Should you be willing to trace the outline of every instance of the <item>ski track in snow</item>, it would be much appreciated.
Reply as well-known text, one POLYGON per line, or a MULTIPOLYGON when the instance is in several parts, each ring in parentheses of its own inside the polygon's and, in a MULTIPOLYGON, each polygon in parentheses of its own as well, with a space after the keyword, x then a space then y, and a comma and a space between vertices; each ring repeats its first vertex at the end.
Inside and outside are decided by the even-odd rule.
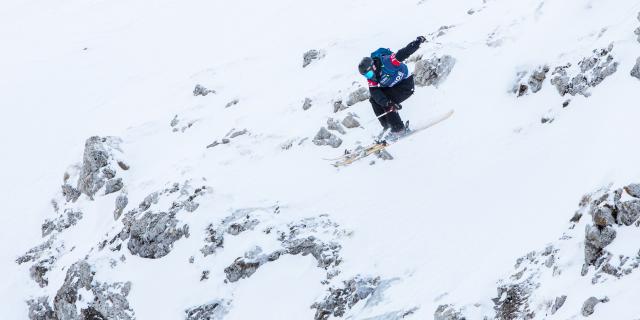
MULTIPOLYGON (((470 320, 492 315, 497 281, 511 275, 516 258, 559 241, 582 196, 611 184, 616 188, 640 181, 640 153, 634 148, 638 134, 638 80, 629 75, 639 53, 635 32, 640 5, 631 0, 612 2, 589 0, 394 1, 391 9, 387 2, 329 0, 317 2, 275 0, 263 2, 157 1, 25 2, 10 0, 0 5, 0 71, 0 103, 4 117, 0 132, 3 150, 0 270, 0 313, 3 319, 28 319, 26 300, 48 295, 51 303, 72 264, 88 256, 100 283, 132 282, 128 300, 138 319, 184 319, 186 309, 222 299, 231 303, 224 319, 313 319, 312 304, 326 297, 328 290, 356 276, 379 277, 388 287, 344 314, 346 319, 361 319, 404 311, 408 318, 429 319, 441 303, 463 307, 470 320), (16 258, 47 239, 41 237, 41 223, 56 216, 50 199, 63 199, 59 189, 66 171, 75 185, 86 139, 93 135, 121 137, 121 157, 131 169, 119 171, 129 202, 125 212, 138 206, 149 194, 180 184, 181 192, 161 195, 150 211, 168 211, 174 201, 184 201, 196 188, 205 187, 194 212, 178 211, 178 227, 188 223, 190 235, 177 240, 169 254, 157 260, 131 255, 124 240, 121 251, 98 250, 98 243, 111 239, 122 230, 122 219, 112 220, 117 193, 105 195, 102 188, 93 201, 83 194, 76 203, 65 205, 83 212, 83 219, 56 236, 64 248, 47 275, 48 285, 42 288, 28 276, 30 264, 16 265, 16 258), (449 55, 457 60, 449 76, 436 87, 419 87, 400 113, 415 125, 455 108, 454 117, 387 149, 396 159, 384 162, 372 156, 339 170, 322 158, 335 158, 345 149, 368 143, 380 130, 367 100, 333 114, 334 103, 366 83, 355 69, 360 58, 378 47, 400 48, 419 35, 435 32, 442 26, 453 26, 418 51, 425 59, 449 55), (249 278, 226 283, 224 269, 259 245, 264 255, 288 248, 275 232, 303 219, 325 215, 339 227, 309 231, 325 243, 339 242, 340 265, 323 270, 312 255, 286 254, 259 267, 249 278), (588 90, 590 96, 560 96, 550 80, 555 67, 576 63, 611 44, 618 71, 588 90), (206 228, 242 208, 261 208, 259 226, 235 236, 225 235, 224 247, 204 258, 206 228), (341 147, 315 146, 311 140, 329 117, 342 121, 350 112, 356 114, 363 128, 346 129, 341 147), (540 91, 517 98, 511 91, 520 71, 529 72, 542 65, 551 67, 540 91), (326 54, 302 69, 302 54, 313 48, 326 54), (196 83, 217 92, 194 97, 196 83), (301 109, 306 97, 313 101, 310 110, 301 109), (231 142, 207 148, 213 142, 226 138, 231 142), (248 132, 229 139, 231 130, 248 132), (199 281, 204 270, 209 271, 209 280, 199 281), (554 122, 539 123, 549 114, 554 122)), ((637 272, 624 279, 603 282, 599 290, 612 301, 598 305, 590 319, 632 319, 639 318, 637 272)), ((564 289, 570 298, 562 311, 554 316, 537 313, 536 319, 580 319, 584 292, 590 289, 578 275, 584 255, 582 241, 570 244, 567 272, 577 272, 575 280, 548 281, 538 296, 564 289)), ((638 233, 621 230, 610 250, 630 256, 638 252, 638 233)), ((584 220, 573 233, 584 242, 584 220)))

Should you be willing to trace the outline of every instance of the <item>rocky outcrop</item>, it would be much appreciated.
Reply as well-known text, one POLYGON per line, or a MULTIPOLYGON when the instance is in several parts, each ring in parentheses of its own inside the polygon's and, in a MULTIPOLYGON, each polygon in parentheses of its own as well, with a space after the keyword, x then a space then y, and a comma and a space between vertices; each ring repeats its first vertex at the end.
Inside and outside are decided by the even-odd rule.
POLYGON ((70 185, 65 183, 61 187, 63 196, 64 196, 67 202, 75 202, 80 197, 81 193, 79 190, 70 185))
POLYGON ((346 104, 349 107, 354 105, 357 103, 368 100, 370 98, 370 94, 368 89, 363 87, 359 87, 359 88, 349 94, 346 104))
POLYGON ((347 128, 352 129, 350 128, 355 128, 360 127, 361 124, 360 123, 357 119, 357 115, 353 113, 349 113, 349 115, 342 120, 342 125, 343 125, 347 128))
POLYGON ((578 68, 573 68, 571 63, 562 66, 556 67, 552 73, 551 83, 555 86, 561 96, 568 94, 574 96, 579 94, 586 97, 590 96, 588 89, 598 86, 606 78, 617 71, 618 64, 615 60, 612 54, 613 48, 613 44, 607 48, 594 50, 592 55, 584 58, 578 62, 578 68))
POLYGON ((128 204, 129 201, 126 193, 120 193, 116 199, 115 204, 114 216, 114 220, 117 220, 121 215, 128 204))
POLYGON ((329 118, 327 121, 327 127, 329 130, 336 131, 344 135, 346 132, 345 128, 342 126, 340 122, 332 118, 329 118))
POLYGON ((339 99, 340 100, 335 100, 333 103, 333 112, 336 113, 340 111, 345 110, 348 108, 343 102, 343 101, 339 99))
POLYGON ((308 51, 303 54, 303 68, 307 67, 310 64, 314 61, 319 60, 325 57, 326 55, 325 51, 313 49, 308 51))
MULTIPOLYGON (((79 176, 77 190, 93 199, 98 190, 102 188, 109 179, 109 185, 112 190, 122 187, 122 180, 112 181, 116 174, 116 162, 120 163, 114 159, 114 154, 119 151, 120 139, 113 137, 103 137, 93 136, 86 141, 82 165, 79 176)), ((63 185, 63 193, 65 189, 63 185)), ((66 198, 69 193, 67 191, 66 198)))
POLYGON ((608 302, 608 298, 600 299, 599 299, 595 297, 590 297, 584 302, 581 310, 581 314, 586 317, 587 317, 593 314, 595 310, 595 306, 600 303, 604 303, 608 302))
POLYGON ((304 103, 303 101, 303 105, 302 107, 304 111, 305 109, 305 111, 311 108, 312 106, 312 100, 309 98, 305 98, 304 103))
POLYGON ((434 313, 434 320, 466 320, 466 318, 462 315, 460 311, 456 310, 453 305, 441 305, 440 304, 434 313))
POLYGON ((319 146, 323 146, 326 145, 330 146, 334 148, 339 148, 342 143, 342 139, 341 139, 334 134, 328 131, 326 127, 322 127, 318 132, 314 138, 313 143, 319 146))
POLYGON ((229 108, 238 104, 239 103, 239 99, 233 99, 232 101, 228 102, 225 106, 225 108, 229 108))
POLYGON ((196 96, 206 96, 210 93, 216 93, 216 91, 211 89, 207 89, 207 88, 197 83, 193 91, 193 95, 196 96))
POLYGON ((77 224, 78 221, 82 219, 83 215, 81 211, 75 211, 71 209, 64 209, 66 210, 55 219, 48 219, 43 223, 41 228, 42 232, 42 236, 45 237, 55 231, 60 232, 77 224))
MULTIPOLYGON (((632 69, 630 73, 630 75, 640 80, 640 56, 638 59, 637 57, 636 63, 632 69)), ((639 29, 640 31, 640 28, 639 29)))
POLYGON ((540 91, 548 73, 550 69, 547 65, 541 66, 534 70, 530 72, 523 72, 519 73, 517 83, 514 87, 513 92, 519 97, 523 96, 529 92, 536 93, 540 91))
POLYGON ((174 214, 163 212, 156 213, 148 212, 141 217, 132 221, 129 232, 130 238, 127 246, 131 254, 146 258, 156 259, 166 256, 172 249, 174 243, 185 235, 183 227, 177 227, 178 221, 174 214))
POLYGON ((222 320, 227 313, 230 306, 230 302, 223 300, 216 300, 216 301, 196 307, 191 308, 185 311, 186 315, 185 320, 222 320))
POLYGON ((31 300, 27 302, 34 315, 31 319, 54 319, 63 320, 96 319, 132 320, 136 317, 128 302, 127 297, 131 287, 131 283, 116 283, 110 284, 94 281, 94 273, 87 261, 78 261, 69 267, 63 284, 53 299, 53 309, 49 304, 46 297, 42 297, 35 300, 31 300), (80 290, 92 292, 93 299, 85 301, 80 290))
POLYGON ((445 55, 440 57, 435 57, 431 59, 418 61, 415 66, 414 75, 414 80, 416 85, 424 87, 425 86, 438 86, 445 81, 455 65, 456 61, 452 56, 445 55))
POLYGON ((376 289, 380 283, 380 278, 356 277, 344 282, 342 287, 337 287, 329 288, 329 294, 319 302, 314 303, 311 307, 316 310, 314 318, 316 320, 325 320, 332 316, 337 317, 341 317, 345 315, 346 311, 352 308, 357 303, 368 298, 376 289))

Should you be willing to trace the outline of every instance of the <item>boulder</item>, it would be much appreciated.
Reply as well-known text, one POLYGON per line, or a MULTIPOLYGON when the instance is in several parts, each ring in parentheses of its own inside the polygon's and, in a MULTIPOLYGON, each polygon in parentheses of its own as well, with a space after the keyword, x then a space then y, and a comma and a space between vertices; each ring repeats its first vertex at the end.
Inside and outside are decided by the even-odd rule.
POLYGON ((216 91, 214 90, 208 89, 205 87, 197 83, 193 91, 193 95, 196 96, 205 96, 209 94, 210 93, 214 93, 215 95, 216 91))
POLYGON ((319 50, 313 49, 308 51, 303 54, 303 68, 307 67, 310 64, 314 61, 324 58, 326 54, 323 50, 319 50))
POLYGON ((422 87, 427 86, 438 86, 446 79, 455 65, 456 59, 448 55, 445 55, 441 57, 437 57, 427 60, 421 60, 416 63, 414 74, 414 80, 417 85, 422 87))
POLYGON ((328 131, 325 127, 322 127, 318 132, 314 138, 313 143, 319 146, 328 145, 334 148, 338 148, 342 143, 342 140, 338 137, 332 133, 328 131))
POLYGON ((351 106, 359 102, 367 100, 370 98, 370 93, 368 88, 361 87, 354 91, 354 92, 350 93, 346 103, 347 106, 351 106))
POLYGON ((359 122, 356 118, 357 117, 355 114, 351 113, 349 115, 342 120, 342 125, 343 125, 347 128, 355 128, 360 127, 361 124, 359 122))
POLYGON ((179 221, 175 219, 173 214, 163 212, 157 213, 147 212, 141 218, 133 220, 129 231, 130 237, 127 247, 132 254, 145 258, 155 259, 164 257, 171 251, 175 242, 184 236, 184 232, 183 228, 176 227, 179 221))
POLYGON ((304 111, 305 109, 305 111, 311 108, 312 106, 312 100, 309 98, 305 98, 304 103, 303 101, 303 105, 302 107, 304 111))

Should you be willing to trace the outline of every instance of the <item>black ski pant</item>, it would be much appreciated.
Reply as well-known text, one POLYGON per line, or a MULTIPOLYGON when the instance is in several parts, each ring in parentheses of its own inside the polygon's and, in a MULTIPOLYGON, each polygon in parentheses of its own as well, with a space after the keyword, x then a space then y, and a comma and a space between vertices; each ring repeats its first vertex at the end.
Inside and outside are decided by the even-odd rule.
MULTIPOLYGON (((400 82, 395 87, 390 87, 380 88, 383 94, 390 100, 397 104, 399 104, 408 99, 414 92, 414 83, 413 76, 410 77, 400 82)), ((404 124, 397 110, 379 118, 380 123, 385 129, 389 128, 393 131, 399 131, 404 129, 404 124)), ((386 106, 380 106, 372 97, 370 100, 373 110, 377 117, 385 113, 386 106)))

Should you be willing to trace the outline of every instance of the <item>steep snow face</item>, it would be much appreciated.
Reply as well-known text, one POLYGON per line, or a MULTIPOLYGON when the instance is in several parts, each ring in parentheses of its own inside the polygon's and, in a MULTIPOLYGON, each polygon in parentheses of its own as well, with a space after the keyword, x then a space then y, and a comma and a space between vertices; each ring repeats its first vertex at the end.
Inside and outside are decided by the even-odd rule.
POLYGON ((4 1, 0 10, 2 108, 6 119, 0 127, 3 206, 0 269, 3 275, 0 313, 6 319, 328 319, 464 319, 565 319, 569 318, 626 319, 640 316, 637 306, 637 192, 639 153, 634 147, 638 133, 638 35, 640 5, 636 1, 552 0, 423 1, 321 1, 215 2, 198 0, 145 2, 129 1, 44 3, 4 1), (407 63, 419 79, 415 95, 404 103, 401 116, 417 127, 453 109, 454 117, 389 147, 383 160, 374 156, 337 170, 326 160, 371 142, 380 129, 367 100, 365 80, 356 72, 357 61, 379 47, 401 48, 420 34, 430 39, 407 63), (584 217, 567 223, 577 208, 584 217))

